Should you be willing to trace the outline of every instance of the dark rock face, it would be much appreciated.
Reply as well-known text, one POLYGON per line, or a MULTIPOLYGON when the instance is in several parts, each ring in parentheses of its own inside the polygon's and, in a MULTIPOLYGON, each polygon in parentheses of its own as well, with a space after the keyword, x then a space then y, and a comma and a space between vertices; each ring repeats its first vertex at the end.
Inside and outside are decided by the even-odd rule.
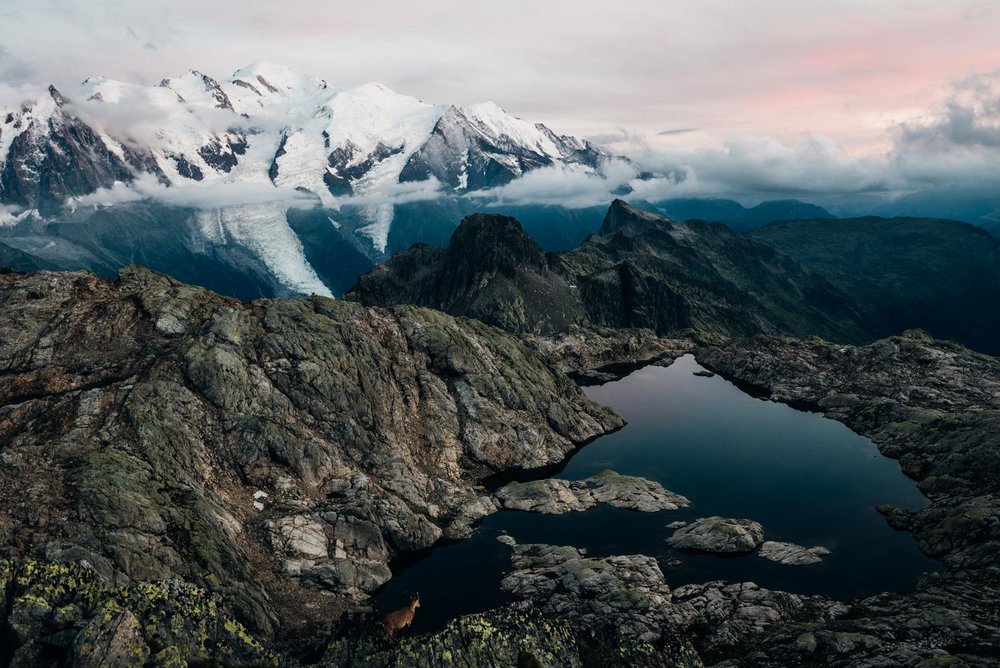
POLYGON ((186 157, 179 155, 174 155, 172 158, 180 176, 195 181, 200 181, 204 179, 204 174, 200 167, 190 162, 186 157))
POLYGON ((14 138, 0 172, 0 202, 38 210, 43 215, 52 215, 60 211, 68 198, 89 194, 100 188, 109 188, 117 181, 130 182, 136 172, 149 173, 162 178, 162 173, 151 155, 124 145, 120 156, 111 151, 95 130, 60 106, 44 121, 32 118, 19 121, 31 124, 14 138))
POLYGON ((248 144, 245 134, 240 130, 232 130, 221 138, 216 137, 209 143, 199 149, 198 153, 209 166, 220 172, 229 173, 238 163, 238 156, 245 154, 248 144))
POLYGON ((975 349, 995 355, 1000 353, 1000 310, 995 307, 1000 299, 1000 241, 972 224, 930 219, 869 217, 849 220, 776 223, 752 232, 753 238, 797 259, 849 294, 863 311, 867 327, 878 337, 893 335, 911 328, 925 329, 937 338, 954 339, 975 349))
POLYGON ((693 222, 681 223, 635 208, 619 200, 611 205, 600 232, 573 251, 557 255, 555 270, 574 279, 591 322, 610 327, 647 327, 662 335, 688 327, 728 335, 764 332, 798 335, 817 334, 838 340, 858 340, 865 336, 848 297, 790 258, 740 236, 721 226, 693 222))
POLYGON ((435 125, 429 138, 421 148, 410 157, 400 175, 400 182, 425 180, 432 177, 436 178, 448 189, 461 192, 499 186, 509 182, 529 170, 552 164, 552 160, 547 156, 524 149, 495 144, 496 139, 481 130, 457 108, 452 106, 442 116, 435 125))
POLYGON ((371 169, 384 160, 403 151, 404 146, 388 146, 380 141, 371 153, 361 156, 359 147, 348 140, 343 147, 339 147, 330 153, 327 160, 329 169, 324 176, 324 181, 333 196, 351 195, 355 193, 353 184, 363 178, 371 169))
MULTIPOLYGON (((511 138, 496 134, 452 105, 438 120, 428 140, 408 160, 399 177, 401 182, 420 181, 434 177, 448 190, 459 193, 496 187, 507 183, 529 171, 554 164, 553 157, 521 145, 511 138)), ((607 157, 588 142, 571 137, 557 135, 541 123, 536 126, 556 147, 561 162, 597 168, 607 157)))
POLYGON ((864 331, 847 296, 790 258, 718 226, 695 223, 677 223, 617 201, 610 207, 601 230, 573 251, 544 255, 512 219, 478 215, 465 219, 445 251, 420 245, 396 256, 360 279, 347 298, 373 305, 412 303, 476 317, 513 331, 551 334, 581 324, 618 328, 649 328, 661 336, 689 328, 729 335, 759 332, 824 335, 837 340, 855 341, 864 338, 864 331))
POLYGON ((0 380, 0 488, 9 502, 0 506, 0 534, 7 556, 38 555, 55 562, 84 563, 108 582, 181 578, 220 594, 240 619, 259 632, 299 624, 313 616, 328 618, 388 578, 387 562, 395 555, 427 547, 443 536, 459 537, 496 506, 474 483, 491 473, 556 463, 581 442, 621 425, 620 417, 590 402, 568 378, 549 368, 540 356, 496 328, 422 309, 377 310, 321 298, 243 304, 138 268, 129 268, 113 284, 87 274, 0 275, 0 299, 8 328, 0 347, 5 372, 0 380))
POLYGON ((470 316, 514 332, 534 331, 544 333, 560 331, 583 319, 583 312, 565 278, 551 270, 545 254, 513 218, 487 214, 475 214, 464 219, 452 236, 447 250, 419 245, 401 253, 361 278, 344 299, 370 304, 419 304, 457 315, 470 316))

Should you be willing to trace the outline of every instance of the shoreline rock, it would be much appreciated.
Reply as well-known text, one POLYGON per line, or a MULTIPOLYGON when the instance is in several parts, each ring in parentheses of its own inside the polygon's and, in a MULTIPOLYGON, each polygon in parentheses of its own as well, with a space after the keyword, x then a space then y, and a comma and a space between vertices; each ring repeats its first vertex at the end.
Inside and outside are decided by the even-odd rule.
POLYGON ((689 524, 677 529, 671 537, 667 538, 664 542, 677 549, 714 553, 735 554, 752 552, 760 546, 764 537, 764 529, 759 523, 746 519, 735 519, 713 516, 697 519, 689 524))
POLYGON ((656 512, 688 507, 691 502, 685 497, 671 492, 658 483, 641 477, 626 476, 610 470, 606 470, 579 481, 570 481, 559 479, 545 479, 521 483, 510 483, 496 492, 496 498, 503 509, 550 514, 561 514, 586 510, 604 502, 613 507, 644 512, 656 512))
POLYGON ((831 553, 829 549, 821 546, 807 548, 796 544, 776 541, 764 541, 757 552, 758 556, 783 565, 804 566, 822 562, 822 557, 831 553))

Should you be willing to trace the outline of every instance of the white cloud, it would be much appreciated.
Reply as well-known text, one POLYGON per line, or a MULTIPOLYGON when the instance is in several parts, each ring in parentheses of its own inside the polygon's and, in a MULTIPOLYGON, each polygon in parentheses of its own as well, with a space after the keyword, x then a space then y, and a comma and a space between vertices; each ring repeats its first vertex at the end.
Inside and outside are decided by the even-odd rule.
POLYGON ((17 215, 21 212, 21 208, 17 206, 11 205, 0 204, 0 225, 6 225, 13 224, 17 219, 17 215))
POLYGON ((204 132, 222 134, 232 128, 240 127, 246 120, 226 110, 186 104, 171 98, 174 94, 164 89, 124 85, 119 88, 120 97, 115 101, 79 100, 75 90, 61 91, 71 100, 73 112, 89 125, 103 131, 119 140, 134 143, 144 147, 156 146, 162 142, 161 134, 164 127, 179 128, 190 128, 199 135, 204 132), (155 99, 158 95, 165 99, 155 99))
POLYGON ((915 187, 954 187, 969 188, 1000 187, 1000 70, 968 76, 956 82, 949 97, 943 106, 926 114, 920 119, 902 124, 896 129, 893 149, 889 157, 893 168, 902 178, 915 187))
POLYGON ((613 160, 603 167, 603 174, 597 175, 576 167, 556 165, 537 169, 506 185, 484 191, 469 193, 469 197, 481 200, 488 204, 507 205, 530 204, 556 204, 572 208, 583 208, 607 203, 614 195, 613 193, 637 177, 637 172, 634 166, 622 160, 613 160))
MULTIPOLYGON (((675 183, 668 188, 676 196, 722 193, 737 194, 800 194, 861 192, 892 189, 901 186, 887 170, 885 158, 860 158, 849 155, 835 142, 828 137, 814 136, 790 145, 765 137, 738 137, 730 140, 720 149, 685 151, 651 151, 637 160, 660 173, 675 175, 675 183)), ((637 195, 653 197, 658 183, 652 181, 637 188, 637 195)))
POLYGON ((433 176, 423 181, 380 184, 377 190, 336 199, 337 206, 364 206, 388 204, 399 204, 438 199, 444 194, 439 180, 433 176))
POLYGON ((213 209, 258 204, 284 204, 292 208, 312 208, 318 204, 318 198, 311 194, 292 189, 278 188, 266 183, 239 182, 202 184, 196 183, 167 187, 160 183, 152 176, 144 175, 129 184, 119 182, 110 188, 101 188, 91 194, 69 200, 67 204, 72 207, 101 207, 141 200, 152 200, 175 206, 203 209, 213 209))

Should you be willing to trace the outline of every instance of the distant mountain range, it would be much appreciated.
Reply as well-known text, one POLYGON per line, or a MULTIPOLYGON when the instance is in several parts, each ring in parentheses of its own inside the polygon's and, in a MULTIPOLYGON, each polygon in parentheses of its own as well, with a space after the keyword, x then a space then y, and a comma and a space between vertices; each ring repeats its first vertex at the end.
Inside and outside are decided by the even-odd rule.
POLYGON ((760 227, 774 221, 821 219, 828 219, 834 217, 830 212, 819 206, 793 199, 764 201, 755 206, 748 208, 733 199, 719 199, 678 198, 655 202, 650 207, 676 220, 698 220, 722 223, 737 231, 743 231, 760 227))
POLYGON ((472 215, 461 223, 446 249, 418 245, 389 259, 361 279, 345 298, 376 306, 417 304, 486 321, 512 331, 552 334, 575 324, 614 327, 645 327, 664 335, 690 329, 736 335, 760 332, 824 336, 833 340, 854 341, 867 338, 859 316, 847 295, 790 257, 717 224, 675 221, 616 200, 607 211, 600 230, 572 251, 545 254, 513 218, 493 215, 472 215))
MULTIPOLYGON (((418 242, 445 247, 462 218, 482 210, 516 217, 544 251, 570 251, 601 230, 607 204, 576 209, 556 205, 500 204, 481 195, 546 167, 597 178, 618 158, 581 139, 558 134, 545 126, 517 119, 491 102, 464 106, 432 105, 372 83, 344 90, 272 63, 255 63, 220 81, 195 70, 148 87, 94 77, 64 90, 53 88, 0 112, 0 264, 17 269, 89 269, 107 277, 133 261, 240 299, 300 294, 340 295, 376 264, 418 242)), ((829 209, 798 200, 774 200, 747 207, 731 199, 689 198, 631 203, 675 220, 717 222, 744 233, 776 221, 832 219, 829 209)), ((891 202, 856 203, 882 214, 932 213, 976 223, 997 234, 1000 200, 992 193, 917 194, 891 202)))
MULTIPOLYGON (((460 107, 428 104, 375 83, 344 90, 273 64, 256 62, 223 81, 193 70, 148 87, 93 77, 70 89, 49 91, 14 108, 0 110, 0 219, 7 237, 36 237, 12 242, 11 246, 41 261, 103 269, 106 264, 158 254, 146 244, 93 247, 69 233, 62 223, 83 223, 97 235, 119 234, 126 223, 172 219, 173 235, 184 239, 175 252, 195 264, 241 272, 253 265, 264 266, 253 282, 265 293, 332 293, 340 287, 313 265, 291 221, 295 208, 317 208, 335 249, 347 246, 373 261, 388 251, 396 209, 393 204, 449 194, 457 196, 501 186, 546 165, 596 175, 610 156, 583 140, 557 134, 545 126, 516 119, 491 102, 460 107), (57 237, 52 244, 37 237, 57 237)), ((354 266, 351 252, 335 261, 354 266)))
POLYGON ((774 222, 743 235, 719 224, 676 221, 618 200, 608 209, 600 230, 572 250, 545 254, 513 218, 478 214, 463 220, 446 248, 417 245, 394 256, 362 277, 344 298, 376 306, 417 304, 485 321, 511 331, 550 334, 578 325, 649 328, 664 336, 690 328, 733 336, 760 332, 798 336, 817 335, 836 342, 868 341, 913 328, 923 328, 937 337, 955 340, 984 352, 1000 355, 1000 241, 979 228, 962 222, 903 218, 825 219, 774 222))

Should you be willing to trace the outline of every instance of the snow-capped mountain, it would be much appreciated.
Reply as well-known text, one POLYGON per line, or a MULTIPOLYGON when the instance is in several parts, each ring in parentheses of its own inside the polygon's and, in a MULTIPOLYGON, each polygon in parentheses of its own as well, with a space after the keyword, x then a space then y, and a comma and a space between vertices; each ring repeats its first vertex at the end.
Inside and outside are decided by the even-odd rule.
MULTIPOLYGON (((337 212, 345 203, 357 206, 361 214, 354 231, 368 240, 375 255, 384 253, 394 217, 394 199, 404 192, 444 192, 456 196, 505 184, 540 166, 562 165, 598 172, 607 156, 587 142, 555 134, 545 126, 517 119, 492 102, 461 107, 428 104, 375 83, 342 90, 274 63, 254 63, 222 81, 194 70, 149 87, 93 77, 70 89, 54 89, 0 113, 0 215, 9 225, 28 218, 57 219, 73 208, 111 204, 167 192, 214 192, 209 186, 269 189, 291 194, 261 204, 270 197, 255 195, 254 201, 219 204, 219 210, 198 202, 206 238, 220 235, 248 246, 288 287, 296 291, 315 289, 318 281, 292 239, 281 199, 310 197, 330 213, 331 224, 338 225, 337 212), (289 253, 298 257, 295 270, 287 263, 289 253)), ((165 201, 184 202, 184 197, 166 196, 165 201)))

